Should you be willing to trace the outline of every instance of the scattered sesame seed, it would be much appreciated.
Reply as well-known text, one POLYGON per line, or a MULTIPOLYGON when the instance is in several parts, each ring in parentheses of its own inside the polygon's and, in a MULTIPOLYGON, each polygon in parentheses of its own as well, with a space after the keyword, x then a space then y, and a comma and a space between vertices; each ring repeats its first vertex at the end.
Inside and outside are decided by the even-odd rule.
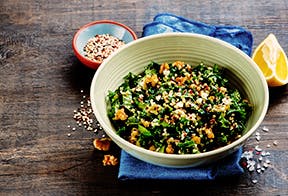
POLYGON ((68 133, 67 136, 70 137, 71 135, 71 133, 68 133))
POLYGON ((265 126, 261 129, 265 132, 268 132, 270 130, 265 126))
POLYGON ((255 170, 255 167, 253 166, 251 166, 247 169, 251 172, 255 170))
MULTIPOLYGON (((89 131, 93 131, 94 133, 98 133, 98 130, 102 130, 102 128, 101 126, 95 117, 93 113, 90 98, 89 96, 83 95, 82 98, 79 103, 80 103, 80 107, 75 110, 73 110, 74 116, 73 114, 73 118, 78 126, 78 127, 82 127, 86 130, 89 131)), ((77 127, 73 127, 72 130, 75 131, 77 127)), ((79 92, 84 93, 84 89, 79 92)), ((71 128, 70 124, 66 127, 71 128)), ((105 137, 106 137, 106 135, 102 136, 105 137)))
POLYGON ((263 157, 261 156, 257 159, 261 162, 263 159, 263 157))
POLYGON ((263 168, 262 166, 261 171, 263 171, 264 173, 265 169, 264 166, 263 168))
POLYGON ((263 150, 257 145, 256 144, 255 149, 257 152, 261 152, 263 150))
POLYGON ((264 157, 266 156, 266 151, 262 151, 264 152, 261 152, 261 156, 264 157))
POLYGON ((258 181, 259 180, 254 179, 253 178, 252 183, 256 184, 258 181))
POLYGON ((267 148, 270 148, 272 146, 269 144, 267 144, 267 148))
POLYGON ((277 146, 278 145, 278 141, 275 140, 273 143, 274 146, 277 146))

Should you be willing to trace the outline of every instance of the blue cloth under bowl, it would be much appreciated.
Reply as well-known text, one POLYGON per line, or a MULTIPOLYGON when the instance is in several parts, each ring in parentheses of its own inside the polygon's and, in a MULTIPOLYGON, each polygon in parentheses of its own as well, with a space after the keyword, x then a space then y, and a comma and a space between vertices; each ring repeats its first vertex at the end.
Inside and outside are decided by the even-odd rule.
POLYGON ((133 157, 127 153, 123 149, 121 152, 120 166, 119 168, 118 179, 123 181, 134 180, 213 180, 221 177, 236 176, 244 173, 243 169, 239 163, 241 158, 242 152, 242 147, 234 153, 222 159, 215 163, 209 165, 190 168, 171 168, 154 165, 147 163, 133 157))
POLYGON ((171 32, 188 32, 201 34, 210 36, 218 38, 231 44, 235 46, 250 56, 252 51, 253 37, 251 33, 242 27, 238 26, 216 25, 210 25, 197 21, 187 19, 173 14, 167 13, 163 13, 155 16, 153 22, 147 24, 143 27, 143 31, 142 35, 143 37, 155 34, 171 32))
MULTIPOLYGON (((133 157, 124 151, 121 152, 119 172, 118 175, 118 179, 123 181, 134 180, 213 180, 221 177, 242 175, 244 172, 243 168, 239 164, 242 152, 242 147, 239 150, 215 163, 209 165, 190 168, 170 168, 158 166, 148 163, 142 161, 133 157)), ((253 39, 252 34, 244 28, 237 26, 228 26, 210 25, 197 21, 190 20, 170 13, 162 13, 155 16, 153 21, 143 27, 143 32, 142 37, 161 33, 174 32, 186 32, 197 33, 214 37, 225 41, 235 46, 250 56, 252 51, 253 39)))

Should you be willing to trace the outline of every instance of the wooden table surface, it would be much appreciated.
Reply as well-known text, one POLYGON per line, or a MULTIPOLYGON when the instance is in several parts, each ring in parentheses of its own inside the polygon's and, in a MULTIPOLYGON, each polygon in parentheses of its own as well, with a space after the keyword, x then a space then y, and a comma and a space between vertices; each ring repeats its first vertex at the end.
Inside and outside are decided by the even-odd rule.
MULTIPOLYGON (((101 0, 97 1, 87 0, 62 1, 50 0, 28 0, 24 1, 10 0, 1 0, 0 5, 0 195, 162 195, 166 194, 183 195, 187 192, 192 195, 288 195, 287 143, 288 139, 288 85, 277 88, 270 88, 270 101, 268 113, 259 129, 262 138, 258 143, 253 136, 245 145, 246 149, 258 145, 270 152, 271 165, 262 174, 245 172, 242 176, 202 182, 167 181, 131 182, 127 183, 119 182, 117 178, 118 166, 102 166, 103 152, 94 149, 92 142, 94 138, 102 134, 88 131, 78 126, 73 118, 74 110, 79 110, 83 96, 89 96, 90 83, 95 71, 84 67, 73 54, 71 43, 72 38, 77 29, 83 25, 94 20, 109 19, 123 23, 131 27, 141 38, 143 25, 151 22, 156 14, 163 12, 169 12, 189 18, 211 24, 224 25, 237 25, 247 28, 254 36, 254 48, 270 33, 274 33, 284 50, 288 53, 288 0, 271 1, 257 0, 244 1, 224 0, 201 0, 191 1, 169 0, 124 0, 101 0), (267 133, 260 129, 265 126, 269 128, 267 133), (253 183, 252 179, 257 179, 258 183, 253 183), (278 141, 278 145, 273 145, 274 141, 278 141)), ((119 157, 119 148, 112 145, 111 153, 119 157)))

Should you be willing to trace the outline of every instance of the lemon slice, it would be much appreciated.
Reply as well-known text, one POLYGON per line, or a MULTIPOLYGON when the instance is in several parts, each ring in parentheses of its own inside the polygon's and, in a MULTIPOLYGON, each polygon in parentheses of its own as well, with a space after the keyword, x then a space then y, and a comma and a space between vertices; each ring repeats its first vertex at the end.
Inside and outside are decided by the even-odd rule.
POLYGON ((284 85, 288 83, 288 64, 287 57, 283 49, 280 45, 277 39, 274 34, 271 33, 261 42, 255 50, 252 56, 252 58, 257 65, 258 65, 265 77, 267 82, 268 86, 273 87, 280 86, 284 85))

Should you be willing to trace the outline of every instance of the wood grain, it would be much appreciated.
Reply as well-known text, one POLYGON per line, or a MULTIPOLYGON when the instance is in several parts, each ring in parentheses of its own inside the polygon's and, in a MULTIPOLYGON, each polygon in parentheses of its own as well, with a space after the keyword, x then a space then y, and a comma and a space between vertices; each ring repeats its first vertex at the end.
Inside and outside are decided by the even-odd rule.
MULTIPOLYGON (((288 0, 270 1, 262 1, 253 0, 249 1, 217 0, 187 1, 173 0, 141 0, 81 1, 30 0, 24 1, 6 0, 0 2, 0 195, 161 195, 172 194, 183 195, 187 192, 202 195, 288 195, 287 144, 288 136, 288 110, 287 85, 282 87, 270 89, 270 103, 268 112, 259 129, 262 137, 260 144, 263 148, 277 140, 279 145, 269 148, 272 165, 263 174, 256 176, 259 182, 254 185, 251 181, 255 176, 248 172, 238 178, 221 179, 209 182, 175 182, 171 181, 147 182, 136 182, 124 183, 117 180, 118 167, 103 167, 102 160, 104 153, 98 151, 93 148, 92 142, 95 137, 100 137, 102 133, 94 133, 77 126, 73 117, 73 111, 80 107, 80 101, 83 95, 89 96, 90 83, 95 71, 84 67, 74 56, 71 46, 72 37, 78 28, 87 23, 95 20, 106 19, 114 20, 129 25, 141 38, 143 25, 150 23, 155 15, 162 12, 169 12, 211 24, 224 25, 238 25, 246 28, 251 31, 254 37, 253 49, 270 33, 274 33, 284 50, 288 52, 288 0), (265 133, 260 130, 264 126, 269 127, 269 132, 265 133), (74 132, 71 127, 77 127, 74 132)), ((251 138, 244 147, 248 148, 258 145, 255 138, 251 138)), ((119 147, 113 146, 111 152, 119 156, 119 147)))

